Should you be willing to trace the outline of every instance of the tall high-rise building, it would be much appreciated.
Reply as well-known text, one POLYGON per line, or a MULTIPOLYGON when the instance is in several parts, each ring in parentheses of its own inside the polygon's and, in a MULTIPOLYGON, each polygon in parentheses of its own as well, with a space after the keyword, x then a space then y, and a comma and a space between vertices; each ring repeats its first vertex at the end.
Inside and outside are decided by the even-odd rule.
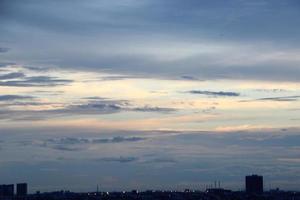
POLYGON ((27 183, 18 183, 17 186, 17 196, 26 196, 27 194, 27 183))
POLYGON ((4 185, 0 185, 0 197, 2 197, 4 192, 4 185))
POLYGON ((263 176, 255 175, 248 175, 250 176, 246 176, 245 180, 246 190, 247 193, 256 194, 264 193, 263 192, 263 176))
POLYGON ((0 185, 0 196, 7 196, 5 197, 9 196, 13 196, 14 194, 14 185, 12 184, 8 184, 10 185, 0 185))

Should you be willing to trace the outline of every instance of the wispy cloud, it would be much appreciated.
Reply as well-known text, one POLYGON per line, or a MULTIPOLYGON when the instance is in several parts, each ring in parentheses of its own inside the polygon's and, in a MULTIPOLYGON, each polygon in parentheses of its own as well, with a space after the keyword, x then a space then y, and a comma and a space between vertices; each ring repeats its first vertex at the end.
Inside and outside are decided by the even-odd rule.
POLYGON ((245 102, 258 101, 277 101, 281 102, 281 101, 283 102, 288 101, 286 102, 291 101, 298 101, 300 97, 300 96, 282 96, 278 97, 268 97, 260 98, 252 100, 241 100, 241 102, 245 102))
POLYGON ((93 138, 92 143, 113 143, 130 142, 136 142, 145 140, 148 138, 142 137, 125 137, 120 136, 116 137, 103 139, 94 139, 93 138))
POLYGON ((107 157, 103 158, 95 159, 96 161, 111 162, 127 163, 138 161, 138 158, 136 157, 127 157, 121 156, 119 157, 107 157))
POLYGON ((144 137, 139 137, 133 136, 135 137, 131 137, 115 136, 117 137, 107 138, 85 138, 67 137, 63 138, 49 139, 45 141, 46 143, 53 144, 62 144, 66 145, 83 144, 98 144, 113 143, 132 142, 136 142, 148 139, 144 137))
POLYGON ((262 101, 297 101, 300 97, 300 96, 284 96, 282 97, 273 97, 263 98, 257 99, 255 100, 262 101))
POLYGON ((195 94, 205 95, 210 96, 226 96, 235 97, 240 96, 240 93, 234 92, 230 92, 220 91, 216 92, 214 91, 198 90, 190 90, 192 91, 188 91, 188 93, 195 94))
POLYGON ((7 101, 22 100, 26 100, 35 98, 33 96, 29 96, 15 95, 0 95, 0 101, 7 101))
POLYGON ((26 78, 22 80, 6 81, 0 81, 0 86, 5 86, 24 87, 42 87, 49 86, 47 87, 54 86, 65 85, 70 83, 74 81, 66 79, 63 79, 47 76, 35 76, 31 77, 26 77, 26 78))
POLYGON ((164 113, 168 113, 176 111, 176 109, 172 108, 157 107, 146 106, 142 107, 139 107, 131 109, 134 111, 145 112, 155 112, 164 113))
POLYGON ((36 101, 32 99, 38 99, 31 96, 13 95, 0 95, 0 101, 6 101, 2 109, 0 114, 0 118, 14 120, 24 120, 33 119, 39 120, 50 119, 56 117, 61 117, 77 115, 77 116, 86 115, 101 115, 118 113, 123 112, 128 112, 132 111, 137 112, 154 112, 162 114, 168 114, 177 111, 177 109, 164 107, 155 107, 148 105, 140 107, 133 105, 131 101, 125 100, 115 100, 106 98, 96 97, 92 97, 82 98, 83 102, 70 102, 66 104, 58 104, 60 108, 55 108, 56 103, 36 101), (4 106, 44 106, 47 108, 39 108, 38 110, 25 108, 20 107, 17 109, 12 110, 4 106), (8 100, 31 100, 29 101, 20 101, 8 102, 8 100), (51 109, 46 107, 54 107, 51 109))
POLYGON ((187 75, 182 75, 181 78, 185 80, 197 81, 201 80, 193 76, 187 75))
POLYGON ((95 145, 108 144, 127 143, 138 142, 143 141, 149 139, 145 137, 129 136, 125 137, 121 136, 115 136, 117 137, 107 138, 98 138, 76 137, 72 137, 54 138, 42 140, 35 140, 31 142, 21 142, 21 144, 26 146, 30 145, 42 147, 46 148, 50 148, 55 150, 66 151, 79 151, 88 149, 90 146, 95 145))
POLYGON ((11 73, 5 74, 1 74, 0 76, 0 80, 5 80, 10 79, 21 78, 25 77, 24 73, 20 72, 13 72, 11 73))
POLYGON ((9 51, 11 49, 4 47, 0 47, 0 53, 5 53, 9 51))

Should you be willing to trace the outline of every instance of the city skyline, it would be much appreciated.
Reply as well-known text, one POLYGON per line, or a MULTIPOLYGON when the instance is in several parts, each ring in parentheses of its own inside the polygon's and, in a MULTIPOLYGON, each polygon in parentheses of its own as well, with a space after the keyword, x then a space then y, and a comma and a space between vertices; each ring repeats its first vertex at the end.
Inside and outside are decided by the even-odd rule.
POLYGON ((271 187, 289 190, 299 190, 300 180, 300 161, 299 157, 300 143, 300 44, 300 3, 295 0, 254 0, 250 2, 245 0, 215 1, 209 0, 125 0, 119 1, 39 0, 0 0, 0 180, 5 183, 28 182, 34 190, 49 191, 65 188, 74 191, 87 191, 99 184, 105 190, 149 189, 182 189, 203 186, 213 180, 221 180, 226 188, 238 190, 245 174, 262 174, 271 187))
MULTIPOLYGON (((151 191, 152 192, 156 191, 157 192, 162 191, 162 192, 166 191, 171 192, 196 192, 194 191, 203 192, 218 192, 222 191, 222 193, 226 191, 232 191, 231 189, 225 188, 221 186, 221 180, 216 181, 216 180, 211 183, 205 185, 205 191, 202 187, 194 188, 196 189, 186 188, 183 190, 176 190, 172 189, 168 190, 156 190, 148 188, 143 191, 133 188, 129 191, 124 190, 118 191, 114 190, 110 191, 106 191, 100 190, 99 185, 96 186, 96 190, 91 190, 87 193, 91 193, 122 192, 133 192, 137 193, 142 192, 147 192, 151 191)), ((255 174, 247 175, 246 174, 244 184, 244 189, 240 188, 237 192, 244 192, 250 195, 260 195, 266 192, 278 191, 287 192, 293 192, 293 191, 284 191, 277 188, 272 188, 266 189, 266 184, 263 179, 263 176, 255 174)), ((53 192, 58 192, 56 191, 39 191, 41 190, 33 191, 31 188, 31 193, 28 193, 28 183, 22 182, 24 183, 8 184, 0 184, 0 197, 11 196, 15 196, 24 197, 31 194, 37 194, 53 192)), ((65 189, 66 190, 58 190, 58 191, 69 192, 73 192, 65 189)), ((294 191, 295 192, 299 191, 294 191)))

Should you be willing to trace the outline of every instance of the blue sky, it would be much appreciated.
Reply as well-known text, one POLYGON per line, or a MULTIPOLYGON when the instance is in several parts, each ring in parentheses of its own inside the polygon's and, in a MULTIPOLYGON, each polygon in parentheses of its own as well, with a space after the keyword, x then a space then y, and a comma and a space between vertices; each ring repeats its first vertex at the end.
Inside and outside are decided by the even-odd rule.
POLYGON ((36 190, 47 191, 64 188, 76 191, 93 191, 98 183, 104 190, 145 189, 182 189, 187 188, 200 189, 216 180, 223 182, 223 186, 232 189, 243 189, 243 177, 248 174, 257 173, 265 176, 266 188, 277 187, 288 189, 299 189, 299 147, 300 93, 299 2, 295 0, 281 1, 256 0, 251 2, 243 0, 219 1, 192 0, 186 1, 172 0, 74 1, 1 0, 0 5, 0 83, 0 175, 3 182, 28 181, 32 192, 36 190))

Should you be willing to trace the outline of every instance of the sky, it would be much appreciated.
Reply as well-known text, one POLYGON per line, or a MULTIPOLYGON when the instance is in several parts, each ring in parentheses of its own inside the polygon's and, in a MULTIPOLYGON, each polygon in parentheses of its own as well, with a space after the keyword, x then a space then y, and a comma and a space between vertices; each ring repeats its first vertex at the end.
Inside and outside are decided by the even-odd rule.
POLYGON ((97 186, 103 191, 140 189, 163 189, 181 190, 187 188, 204 190, 207 185, 220 180, 222 187, 235 190, 244 190, 244 176, 250 174, 264 175, 266 189, 279 187, 288 190, 300 190, 300 136, 299 131, 300 111, 300 3, 296 0, 229 0, 187 0, 124 0, 120 1, 98 0, 83 1, 75 0, 0 0, 0 171, 1 183, 28 182, 30 192, 59 190, 64 189, 74 191, 95 191, 97 186))

